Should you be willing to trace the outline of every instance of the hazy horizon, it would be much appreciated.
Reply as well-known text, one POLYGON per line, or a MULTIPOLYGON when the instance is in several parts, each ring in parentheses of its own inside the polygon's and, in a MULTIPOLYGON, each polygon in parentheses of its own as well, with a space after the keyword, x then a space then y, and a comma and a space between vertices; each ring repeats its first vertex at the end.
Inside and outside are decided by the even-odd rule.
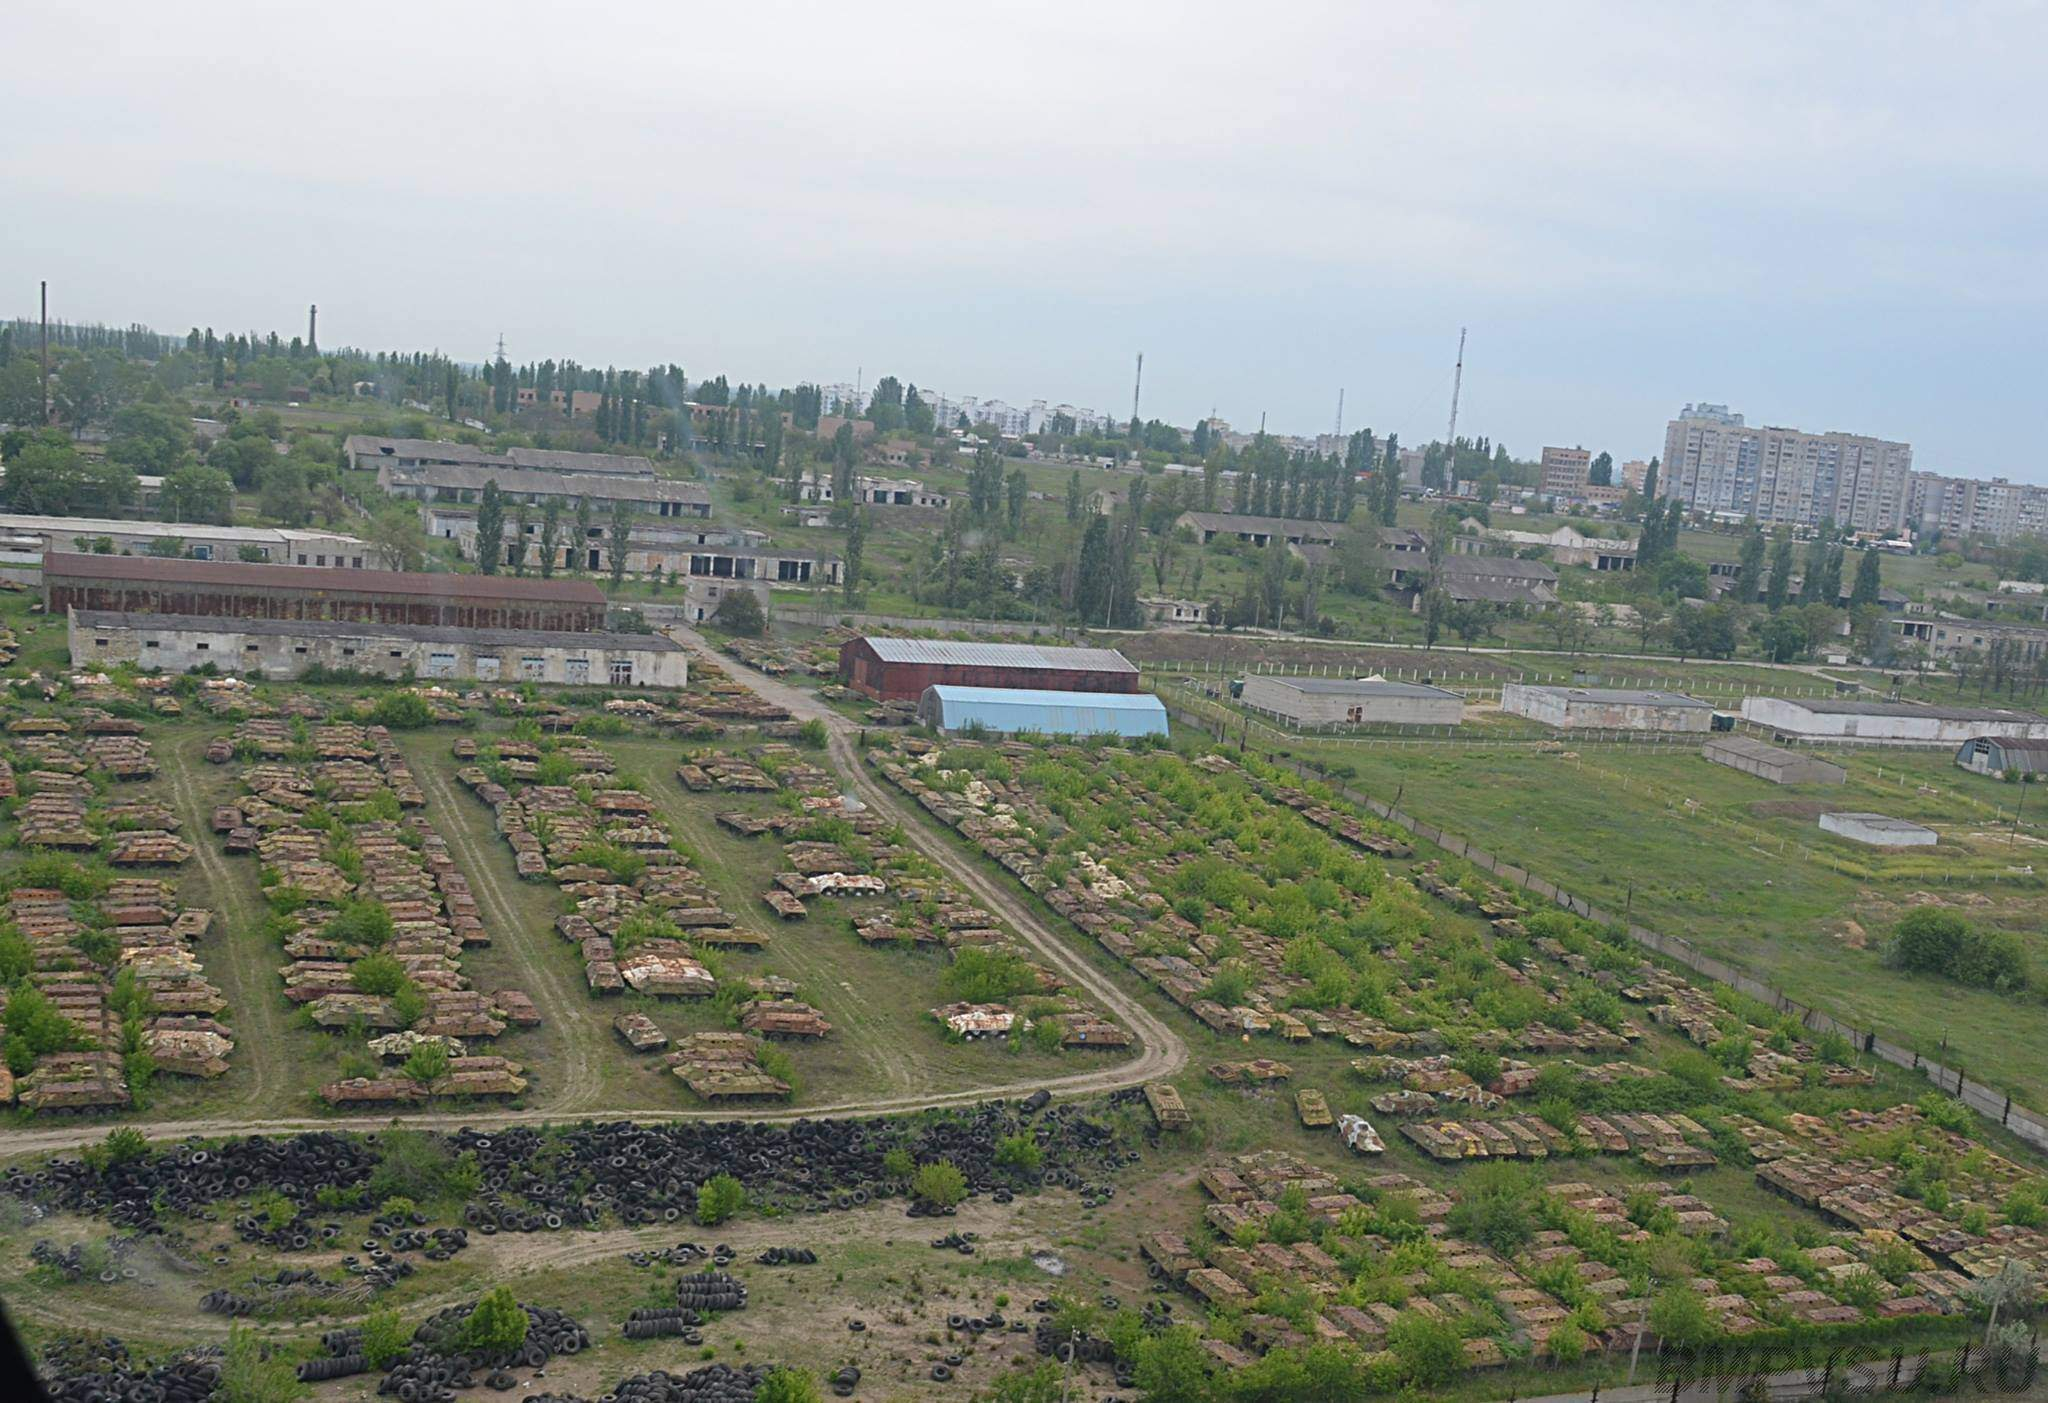
POLYGON ((51 280, 53 318, 293 334, 317 301, 324 344, 488 357, 501 331, 515 362, 557 358, 794 384, 897 376, 934 392, 1129 411, 1134 353, 1145 352, 1144 413, 1186 425, 1212 409, 1242 429, 1327 433, 1345 389, 1344 425, 1421 442, 1444 434, 1459 326, 1471 328, 1459 426, 1531 459, 1548 443, 1647 458, 1683 403, 1722 401, 1751 421, 1908 440, 1920 470, 2043 481, 2048 465, 2006 459, 2039 365, 2044 294, 2040 62, 2048 25, 2041 5, 1724 7, 1682 18, 1626 6, 1284 6, 1253 16, 1218 6, 883 7, 857 12, 768 3, 720 14, 627 4, 598 24, 532 5, 467 11, 370 5, 325 15, 203 4, 8 14, 0 28, 18 62, 0 91, 12 140, 0 156, 15 215, 0 226, 6 314, 34 316, 36 280, 51 280))

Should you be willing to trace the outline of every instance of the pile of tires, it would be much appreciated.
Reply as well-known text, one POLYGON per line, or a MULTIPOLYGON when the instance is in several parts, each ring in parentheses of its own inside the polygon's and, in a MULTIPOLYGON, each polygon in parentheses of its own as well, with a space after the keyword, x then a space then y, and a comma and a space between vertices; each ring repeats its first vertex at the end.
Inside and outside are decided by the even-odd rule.
POLYGON ((104 1261, 88 1261, 88 1244, 81 1242, 71 1244, 68 1248, 60 1249, 47 1240, 36 1240, 29 1252, 31 1261, 52 1271, 71 1283, 94 1282, 110 1285, 123 1279, 135 1280, 139 1273, 125 1262, 133 1239, 113 1238, 105 1243, 104 1261))
MULTIPOLYGON (((658 1370, 624 1379, 597 1403, 751 1403, 770 1370, 767 1366, 711 1364, 682 1375, 658 1370)), ((588 1399, 575 1395, 544 1393, 527 1395, 525 1403, 593 1403, 588 1399)))
POLYGON ((252 1136, 212 1144, 193 1137, 176 1145, 154 1148, 139 1158, 96 1169, 81 1158, 57 1158, 32 1169, 14 1165, 0 1172, 0 1192, 47 1207, 103 1216, 120 1225, 154 1232, 160 1211, 193 1215, 213 1204, 271 1188, 302 1207, 312 1203, 321 1188, 359 1189, 377 1162, 374 1135, 358 1139, 327 1131, 286 1137, 252 1136))
POLYGON ((370 1368, 367 1358, 359 1352, 344 1355, 315 1358, 303 1361, 297 1367, 297 1380, 302 1383, 319 1382, 366 1373, 370 1368))
POLYGON ((977 1233, 969 1232, 953 1232, 931 1240, 931 1247, 936 1250, 954 1250, 962 1255, 972 1255, 976 1252, 977 1233))
POLYGON ((643 1267, 661 1264, 665 1265, 686 1266, 709 1255, 704 1248, 694 1243, 682 1242, 673 1247, 659 1250, 635 1250, 625 1254, 625 1260, 631 1265, 643 1267))
POLYGON ((158 1403, 201 1403, 212 1396, 220 1383, 221 1369, 218 1350, 194 1351, 146 1369, 135 1368, 123 1343, 110 1337, 86 1345, 73 1341, 46 1354, 38 1371, 45 1395, 56 1403, 109 1403, 113 1400, 154 1400, 158 1403))
POLYGON ((747 1287, 724 1271, 707 1270, 679 1278, 676 1287, 676 1303, 678 1307, 705 1313, 743 1310, 747 1303, 747 1287))
POLYGON ((622 1325, 622 1335, 628 1339, 642 1339, 680 1337, 685 1344, 699 1344, 703 1340, 698 1328, 703 1322, 700 1313, 694 1309, 682 1307, 636 1308, 622 1325))
POLYGON ((767 1266, 812 1265, 817 1263, 817 1255, 812 1249, 798 1248, 772 1247, 765 1250, 756 1257, 756 1263, 767 1266))

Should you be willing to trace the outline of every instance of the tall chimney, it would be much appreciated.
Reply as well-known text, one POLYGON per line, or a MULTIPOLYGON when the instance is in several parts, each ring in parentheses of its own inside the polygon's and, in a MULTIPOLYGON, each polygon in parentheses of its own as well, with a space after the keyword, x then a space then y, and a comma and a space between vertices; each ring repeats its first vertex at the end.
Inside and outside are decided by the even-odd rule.
POLYGON ((317 304, 310 304, 309 309, 309 318, 307 340, 307 345, 309 350, 317 349, 317 304))
POLYGON ((49 368, 47 280, 42 280, 40 284, 41 308, 41 323, 40 346, 41 372, 40 381, 42 422, 47 425, 50 418, 50 410, 48 384, 49 368))

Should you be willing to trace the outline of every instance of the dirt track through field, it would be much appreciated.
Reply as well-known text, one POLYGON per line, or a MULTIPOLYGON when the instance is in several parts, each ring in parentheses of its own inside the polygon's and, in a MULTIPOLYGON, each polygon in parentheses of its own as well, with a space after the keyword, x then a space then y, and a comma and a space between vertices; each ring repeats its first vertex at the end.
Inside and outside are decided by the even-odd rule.
MULTIPOLYGON (((863 802, 900 823, 908 841, 1006 921, 1048 963, 1130 1028, 1139 1045, 1138 1055, 1112 1066, 1067 1076, 998 1082, 940 1092, 897 1093, 812 1105, 737 1112, 731 1108, 656 1109, 605 1105, 604 1082, 593 1059, 610 1050, 601 1025, 585 1006, 583 992, 548 948, 550 932, 524 930, 501 891, 510 860, 493 863, 477 837, 481 824, 438 765, 422 764, 415 770, 434 807, 437 825, 469 877, 495 938, 527 942, 532 994, 544 1017, 557 1020, 566 1050, 563 1068, 542 1068, 544 1104, 518 1109, 478 1109, 410 1114, 220 1116, 184 1121, 126 1122, 155 1141, 325 1130, 376 1130, 395 1123, 434 1129, 549 1124, 569 1118, 647 1122, 742 1119, 764 1121, 893 1115, 952 1107, 1044 1089, 1063 1096, 1100 1094, 1171 1076, 1187 1064, 1186 1041, 1114 981, 1088 963, 1013 890, 933 825, 924 813, 867 774, 854 740, 857 725, 810 696, 721 655, 718 665, 797 717, 822 721, 829 733, 829 751, 842 777, 863 802)), ((103 1140, 107 1126, 91 1121, 12 1130, 0 1144, 0 1160, 74 1149, 103 1140)), ((712 651, 699 635, 679 626, 670 632, 708 658, 712 651)), ((237 1049, 257 1058, 264 1056, 263 1039, 256 1036, 237 1049)), ((269 1036, 288 1036, 278 1020, 269 1036)))

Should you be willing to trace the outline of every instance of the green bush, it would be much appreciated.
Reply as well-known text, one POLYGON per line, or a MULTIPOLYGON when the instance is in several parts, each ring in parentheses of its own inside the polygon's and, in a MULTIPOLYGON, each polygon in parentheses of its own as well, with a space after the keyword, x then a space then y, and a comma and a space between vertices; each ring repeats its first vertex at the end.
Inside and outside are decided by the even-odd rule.
POLYGON ((323 938, 364 946, 374 951, 389 942, 395 930, 388 908, 377 901, 353 900, 344 904, 339 911, 322 929, 323 938))
POLYGON ((953 962, 941 975, 941 988, 948 998, 978 1003, 999 1002, 1037 988, 1037 979, 1029 963, 1018 954, 977 946, 962 946, 957 951, 953 962))
POLYGON ((385 997, 394 996, 409 983, 404 966, 393 956, 378 952, 356 961, 350 968, 350 981, 354 988, 361 994, 385 997))
POLYGON ((404 1355, 410 1345, 411 1337, 395 1309, 385 1307, 372 1312, 362 1323, 362 1352, 374 1369, 382 1369, 404 1355))
POLYGON ((252 1329, 235 1325, 230 1331, 225 1353, 221 1363, 221 1376, 212 1396, 216 1403, 294 1403, 309 1396, 310 1390, 296 1380, 295 1365, 283 1351, 272 1352, 252 1329))
POLYGON ((994 1155, 995 1165, 1027 1174, 1034 1172, 1041 1167, 1043 1159, 1042 1149, 1028 1132, 1003 1137, 998 1143, 994 1155))
POLYGON ((489 1355, 502 1355, 518 1349, 525 1341, 529 1324, 528 1316, 506 1285, 486 1291, 468 1317, 463 1320, 457 1332, 457 1343, 462 1349, 479 1351, 489 1355))
POLYGON ((883 1158, 882 1165, 885 1174, 892 1179, 908 1179, 915 1170, 915 1162, 909 1150, 898 1145, 886 1152, 883 1158))
POLYGON ((779 1367, 770 1371, 757 1387, 754 1396, 754 1403, 820 1403, 821 1395, 816 1380, 808 1371, 795 1368, 779 1367))
POLYGON ((433 718, 429 704, 415 692, 398 691, 384 695, 369 709, 368 718, 371 723, 395 730, 422 728, 432 723, 433 718))
POLYGON ((706 1226, 712 1226, 730 1219, 746 1205, 747 1195, 743 1184, 731 1175, 718 1174, 698 1188, 696 1216, 699 1223, 706 1226))
POLYGON ((2026 956, 2018 938, 2010 932, 1980 929, 1947 910, 1922 906, 1900 919, 1885 950, 1885 961, 1893 967, 1909 972, 1933 974, 1970 986, 2005 991, 2024 990, 2029 984, 2026 956))
POLYGON ((963 1173, 949 1162, 941 1160, 920 1165, 911 1179, 911 1191, 916 1198, 934 1207, 944 1208, 956 1205, 965 1197, 967 1185, 963 1173))

